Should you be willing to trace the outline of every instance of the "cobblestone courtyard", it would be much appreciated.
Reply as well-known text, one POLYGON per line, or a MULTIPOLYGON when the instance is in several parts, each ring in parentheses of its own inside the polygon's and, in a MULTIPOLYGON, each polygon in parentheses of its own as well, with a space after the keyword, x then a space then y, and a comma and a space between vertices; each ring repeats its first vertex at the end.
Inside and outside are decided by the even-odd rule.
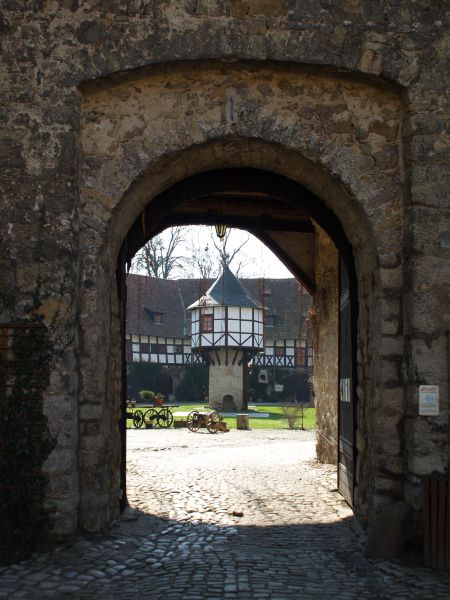
POLYGON ((361 548, 364 536, 352 518, 352 513, 336 490, 335 469, 314 461, 314 437, 310 432, 256 430, 248 432, 234 430, 226 434, 191 433, 186 430, 129 430, 128 435, 128 492, 130 503, 138 512, 139 519, 114 523, 108 534, 78 541, 68 546, 56 548, 25 563, 0 569, 0 598, 46 599, 50 598, 141 599, 256 599, 345 598, 446 599, 450 597, 450 578, 419 567, 404 567, 392 562, 365 560, 361 548))

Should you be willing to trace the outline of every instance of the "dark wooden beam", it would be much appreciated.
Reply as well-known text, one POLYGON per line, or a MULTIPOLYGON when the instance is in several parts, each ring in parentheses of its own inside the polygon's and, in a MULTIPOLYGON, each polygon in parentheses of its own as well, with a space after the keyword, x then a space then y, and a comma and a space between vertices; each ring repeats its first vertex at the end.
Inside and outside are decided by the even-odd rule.
MULTIPOLYGON (((171 219, 177 208, 187 203, 216 194, 237 194, 243 199, 248 192, 248 199, 257 194, 263 194, 272 201, 279 202, 280 210, 287 205, 286 216, 290 221, 292 208, 296 208, 302 216, 306 214, 323 228, 337 246, 349 270, 354 269, 352 248, 348 241, 341 225, 335 214, 316 196, 302 185, 282 175, 251 168, 226 168, 206 172, 184 179, 153 199, 137 219, 131 228, 124 243, 124 250, 128 261, 152 237, 174 223, 171 219)), ((279 248, 276 253, 292 272, 300 277, 299 270, 290 257, 279 248)), ((208 210, 215 207, 205 201, 204 216, 208 216, 208 210)), ((252 218, 252 224, 245 228, 251 231, 257 226, 257 220, 252 218)), ((308 278, 304 274, 301 278, 307 288, 312 286, 307 285, 308 278)), ((276 248, 272 240, 268 247, 276 248)), ((234 214, 235 219, 240 218, 239 214, 234 214)))
POLYGON ((253 218, 248 216, 233 216, 229 215, 223 216, 212 214, 173 213, 162 220, 161 225, 166 227, 178 225, 213 225, 223 223, 231 227, 242 229, 259 229, 269 231, 284 231, 304 233, 314 233, 314 227, 310 220, 289 220, 269 219, 261 218, 256 215, 253 218))
POLYGON ((313 296, 316 292, 316 285, 297 263, 264 231, 260 230, 248 230, 254 235, 267 246, 268 246, 278 259, 285 264, 285 265, 293 274, 296 278, 300 280, 309 293, 313 296))

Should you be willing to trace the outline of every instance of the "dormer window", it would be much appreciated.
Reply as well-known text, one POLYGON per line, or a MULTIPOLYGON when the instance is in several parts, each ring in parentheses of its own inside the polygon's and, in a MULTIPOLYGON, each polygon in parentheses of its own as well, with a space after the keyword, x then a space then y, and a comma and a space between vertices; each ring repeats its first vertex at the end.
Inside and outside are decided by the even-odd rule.
POLYGON ((145 312, 146 312, 148 316, 154 324, 162 324, 163 322, 163 313, 161 312, 155 311, 151 309, 147 308, 145 308, 145 312))

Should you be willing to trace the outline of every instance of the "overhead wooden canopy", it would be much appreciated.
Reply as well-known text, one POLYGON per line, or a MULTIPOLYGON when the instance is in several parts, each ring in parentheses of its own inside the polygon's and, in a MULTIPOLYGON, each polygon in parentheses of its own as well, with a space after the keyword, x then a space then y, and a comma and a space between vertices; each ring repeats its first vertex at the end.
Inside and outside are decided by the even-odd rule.
POLYGON ((178 207, 169 217, 171 225, 198 224, 215 224, 221 222, 225 223, 231 227, 237 227, 241 229, 256 229, 268 231, 293 231, 303 233, 313 233, 314 229, 310 218, 303 212, 279 201, 269 194, 253 192, 223 191, 190 200, 178 207))
POLYGON ((168 227, 178 225, 212 225, 223 222, 231 227, 247 230, 265 243, 304 285, 310 293, 315 293, 314 254, 314 222, 320 224, 335 242, 343 254, 351 256, 351 250, 339 223, 333 213, 313 194, 298 183, 276 174, 249 168, 228 168, 201 173, 179 182, 152 200, 131 228, 124 244, 124 256, 129 262, 136 252, 150 239, 168 227))

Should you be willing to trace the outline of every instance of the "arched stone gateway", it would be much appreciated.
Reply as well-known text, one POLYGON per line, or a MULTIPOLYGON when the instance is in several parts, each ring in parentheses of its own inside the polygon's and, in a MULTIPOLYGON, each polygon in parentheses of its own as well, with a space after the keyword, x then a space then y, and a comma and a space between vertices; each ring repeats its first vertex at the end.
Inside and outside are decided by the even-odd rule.
MULTIPOLYGON (((120 353, 115 278, 117 257, 124 238, 126 248, 133 253, 146 238, 142 234, 136 247, 127 232, 136 228, 149 237, 171 222, 171 216, 182 203, 220 190, 194 174, 211 173, 214 182, 223 168, 259 169, 243 176, 244 182, 252 176, 280 202, 298 206, 320 223, 323 213, 330 214, 329 232, 354 255, 359 291, 358 365, 358 399, 357 432, 360 451, 355 509, 364 516, 373 508, 372 498, 379 493, 375 481, 394 498, 402 497, 398 478, 400 435, 397 426, 403 415, 403 385, 397 376, 384 381, 380 360, 403 354, 403 342, 398 292, 402 286, 402 239, 404 204, 400 150, 402 108, 397 90, 327 74, 312 74, 291 66, 240 65, 224 68, 207 63, 161 68, 119 82, 86 88, 82 109, 80 253, 81 370, 90 374, 81 384, 81 406, 88 406, 100 398, 118 397, 120 353), (386 405, 393 413, 392 422, 377 426, 377 419, 385 418, 386 405), (380 458, 395 463, 395 467, 378 466, 380 458), (384 444, 391 445, 385 455, 384 444)), ((89 459, 89 467, 81 474, 81 518, 84 527, 96 529, 104 525, 118 502, 119 484, 114 464, 105 465, 103 442, 110 445, 114 419, 119 415, 113 411, 109 423, 104 412, 92 434, 81 422, 80 447, 89 459), (112 497, 101 491, 100 481, 104 480, 104 490, 116 489, 112 497), (84 482, 100 472, 95 478, 95 488, 84 482)), ((117 462, 118 447, 111 452, 117 462)))
POLYGON ((406 500, 420 522, 421 476, 435 471, 449 474, 447 341, 450 268, 448 259, 450 227, 447 192, 445 118, 447 37, 444 9, 405 5, 403 12, 387 8, 381 20, 362 3, 333 3, 332 7, 298 9, 294 1, 281 11, 270 3, 235 2, 228 10, 217 2, 183 3, 167 1, 163 6, 137 3, 119 15, 102 9, 44 8, 18 16, 6 11, 4 21, 9 124, 5 144, 5 175, 2 179, 2 279, 10 291, 0 316, 3 322, 22 318, 36 305, 51 329, 55 358, 44 407, 57 446, 44 467, 49 479, 47 501, 56 534, 72 534, 79 528, 98 532, 118 513, 121 496, 119 428, 121 385, 120 278, 121 269, 141 231, 142 239, 188 217, 207 223, 207 210, 224 211, 257 232, 316 293, 316 308, 324 311, 318 338, 326 367, 327 310, 332 312, 327 287, 332 246, 327 233, 354 274, 355 305, 358 311, 354 357, 356 387, 354 508, 359 519, 370 523, 385 504, 406 500), (440 414, 428 417, 418 415, 418 385, 440 385, 440 414), (232 169, 243 188, 229 188, 219 176, 232 169), (55 45, 39 53, 49 31, 55 33, 55 45), (36 48, 32 49, 24 32, 32 23, 36 48), (270 199, 272 214, 267 218, 258 207, 270 199), (242 203, 233 214, 233 194, 239 192, 242 203), (221 184, 204 194, 210 177, 221 184), (274 214, 280 225, 278 232, 268 225, 274 214), (253 185, 259 179, 266 184, 266 191, 253 185))

